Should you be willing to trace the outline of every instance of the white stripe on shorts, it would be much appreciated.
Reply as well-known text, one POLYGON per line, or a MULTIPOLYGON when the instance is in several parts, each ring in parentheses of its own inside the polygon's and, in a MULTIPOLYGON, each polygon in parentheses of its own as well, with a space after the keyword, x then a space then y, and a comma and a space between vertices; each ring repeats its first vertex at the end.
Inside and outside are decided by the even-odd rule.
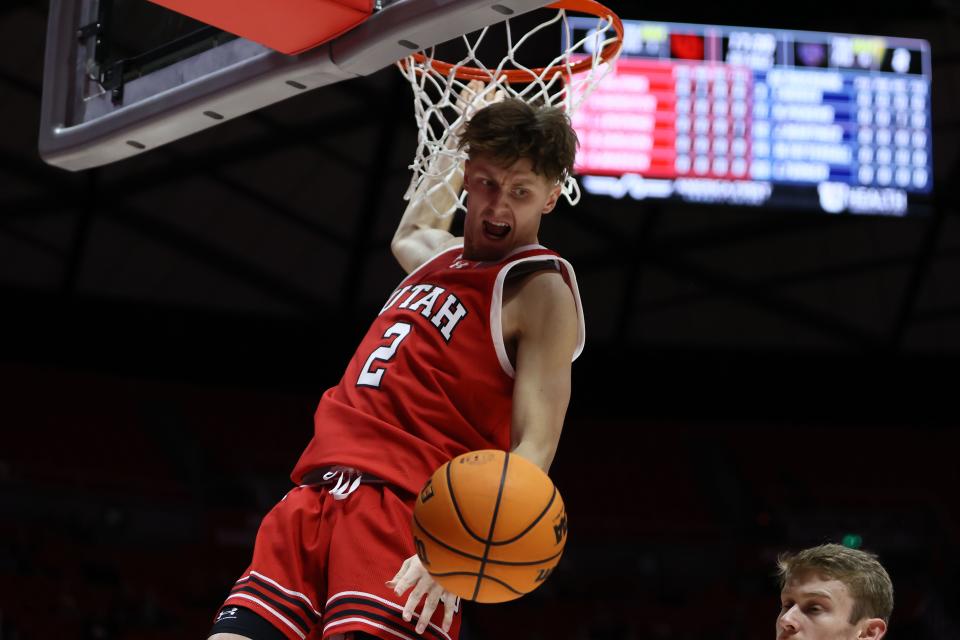
POLYGON ((251 571, 248 576, 237 581, 239 583, 248 580, 250 575, 254 575, 279 589, 285 593, 303 600, 318 617, 322 617, 322 613, 317 611, 310 599, 304 594, 288 589, 284 587, 274 580, 256 571, 251 571))
POLYGON ((305 640, 305 634, 292 622, 286 618, 266 603, 259 599, 250 595, 241 593, 236 593, 229 596, 225 602, 228 602, 235 598, 241 598, 249 600, 256 603, 272 614, 296 633, 301 640, 305 640))
MULTIPOLYGON (((341 597, 360 596, 382 603, 402 612, 403 608, 395 603, 373 594, 357 591, 346 591, 335 594, 328 599, 325 606, 329 610, 331 602, 341 597)), ((451 640, 449 634, 443 631, 442 628, 431 622, 428 625, 441 635, 447 640, 451 640)), ((419 619, 419 614, 414 611, 414 617, 419 619)))
POLYGON ((380 624, 376 623, 364 618, 347 618, 335 621, 329 624, 324 627, 324 632, 335 626, 351 622, 357 622, 371 626, 387 632, 405 640, 414 640, 413 638, 380 624))

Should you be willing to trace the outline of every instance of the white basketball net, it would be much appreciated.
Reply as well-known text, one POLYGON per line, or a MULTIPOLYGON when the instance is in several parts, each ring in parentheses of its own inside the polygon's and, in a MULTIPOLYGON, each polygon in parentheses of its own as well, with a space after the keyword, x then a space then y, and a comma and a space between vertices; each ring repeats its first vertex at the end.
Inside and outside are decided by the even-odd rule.
MULTIPOLYGON (((418 126, 418 145, 411 167, 413 175, 404 199, 415 205, 425 201, 438 216, 446 217, 464 208, 465 193, 459 194, 466 152, 457 149, 458 133, 476 110, 502 98, 516 98, 542 106, 561 106, 570 116, 613 66, 615 58, 604 63, 600 55, 606 45, 616 40, 611 17, 597 18, 597 27, 575 42, 566 11, 559 8, 552 17, 514 40, 510 19, 461 37, 467 53, 444 76, 433 67, 435 49, 424 50, 425 60, 418 62, 411 56, 397 64, 414 91, 415 118, 418 126), (543 67, 540 74, 516 61, 517 54, 533 35, 558 23, 562 26, 566 49, 543 67), (507 52, 495 67, 489 67, 478 58, 477 51, 490 31, 498 28, 506 29, 507 52), (486 83, 476 96, 468 87, 470 80, 456 78, 456 70, 462 67, 472 67, 482 70, 486 83), (503 72, 509 69, 525 71, 524 83, 511 84, 503 72), (568 72, 575 63, 589 57, 592 63, 578 74, 568 72)), ((580 199, 579 185, 573 176, 567 176, 561 191, 570 204, 575 205, 580 199)))

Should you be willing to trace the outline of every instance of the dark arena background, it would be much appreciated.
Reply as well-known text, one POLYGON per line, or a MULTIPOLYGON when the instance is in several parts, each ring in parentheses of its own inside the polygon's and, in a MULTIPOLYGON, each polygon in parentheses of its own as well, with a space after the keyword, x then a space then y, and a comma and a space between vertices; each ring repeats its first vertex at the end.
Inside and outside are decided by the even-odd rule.
MULTIPOLYGON (((888 639, 950 640, 960 629, 960 416, 957 384, 960 365, 960 109, 960 5, 955 0, 747 2, 610 4, 626 19, 901 36, 930 42, 933 193, 921 214, 898 217, 587 196, 575 209, 563 203, 544 222, 541 238, 576 267, 585 306, 588 345, 574 368, 573 397, 552 474, 567 503, 571 537, 560 568, 540 590, 511 604, 467 605, 463 640, 526 638, 593 640, 772 639, 779 602, 773 567, 778 553, 833 540, 877 552, 893 577, 897 599, 888 639)), ((38 0, 9 0, 0 7, 0 520, 0 640, 205 638, 216 609, 246 565, 259 518, 290 488, 288 474, 312 433, 312 412, 323 390, 336 383, 369 322, 402 274, 388 248, 401 211, 416 134, 410 91, 395 69, 321 88, 120 163, 73 174, 44 164, 37 153, 47 4, 38 0)))

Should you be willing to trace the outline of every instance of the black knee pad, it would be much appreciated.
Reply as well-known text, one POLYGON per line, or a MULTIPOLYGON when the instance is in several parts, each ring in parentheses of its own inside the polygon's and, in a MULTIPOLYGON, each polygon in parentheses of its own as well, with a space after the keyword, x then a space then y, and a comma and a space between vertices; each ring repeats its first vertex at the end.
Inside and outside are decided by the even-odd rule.
POLYGON ((261 616, 246 608, 228 604, 221 608, 211 630, 210 635, 218 633, 232 633, 242 635, 253 640, 287 640, 286 636, 261 616))

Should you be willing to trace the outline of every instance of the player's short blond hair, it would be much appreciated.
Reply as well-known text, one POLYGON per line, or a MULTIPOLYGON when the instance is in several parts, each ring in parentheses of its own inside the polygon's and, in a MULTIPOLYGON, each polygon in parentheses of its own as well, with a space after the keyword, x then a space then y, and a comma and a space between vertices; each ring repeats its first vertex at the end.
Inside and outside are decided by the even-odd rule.
POLYGON ((791 578, 810 572, 832 579, 838 580, 846 585, 853 599, 853 606, 850 622, 855 623, 865 618, 880 618, 888 623, 893 609, 893 587, 889 576, 875 554, 835 544, 825 544, 795 553, 782 553, 778 559, 778 571, 781 590, 791 578))
POLYGON ((477 154, 486 154, 499 165, 509 166, 521 158, 528 158, 531 162, 534 173, 544 176, 551 182, 562 183, 572 171, 578 143, 576 134, 566 113, 560 107, 533 106, 515 97, 489 105, 476 112, 464 128, 458 147, 466 149, 471 158, 477 154))

